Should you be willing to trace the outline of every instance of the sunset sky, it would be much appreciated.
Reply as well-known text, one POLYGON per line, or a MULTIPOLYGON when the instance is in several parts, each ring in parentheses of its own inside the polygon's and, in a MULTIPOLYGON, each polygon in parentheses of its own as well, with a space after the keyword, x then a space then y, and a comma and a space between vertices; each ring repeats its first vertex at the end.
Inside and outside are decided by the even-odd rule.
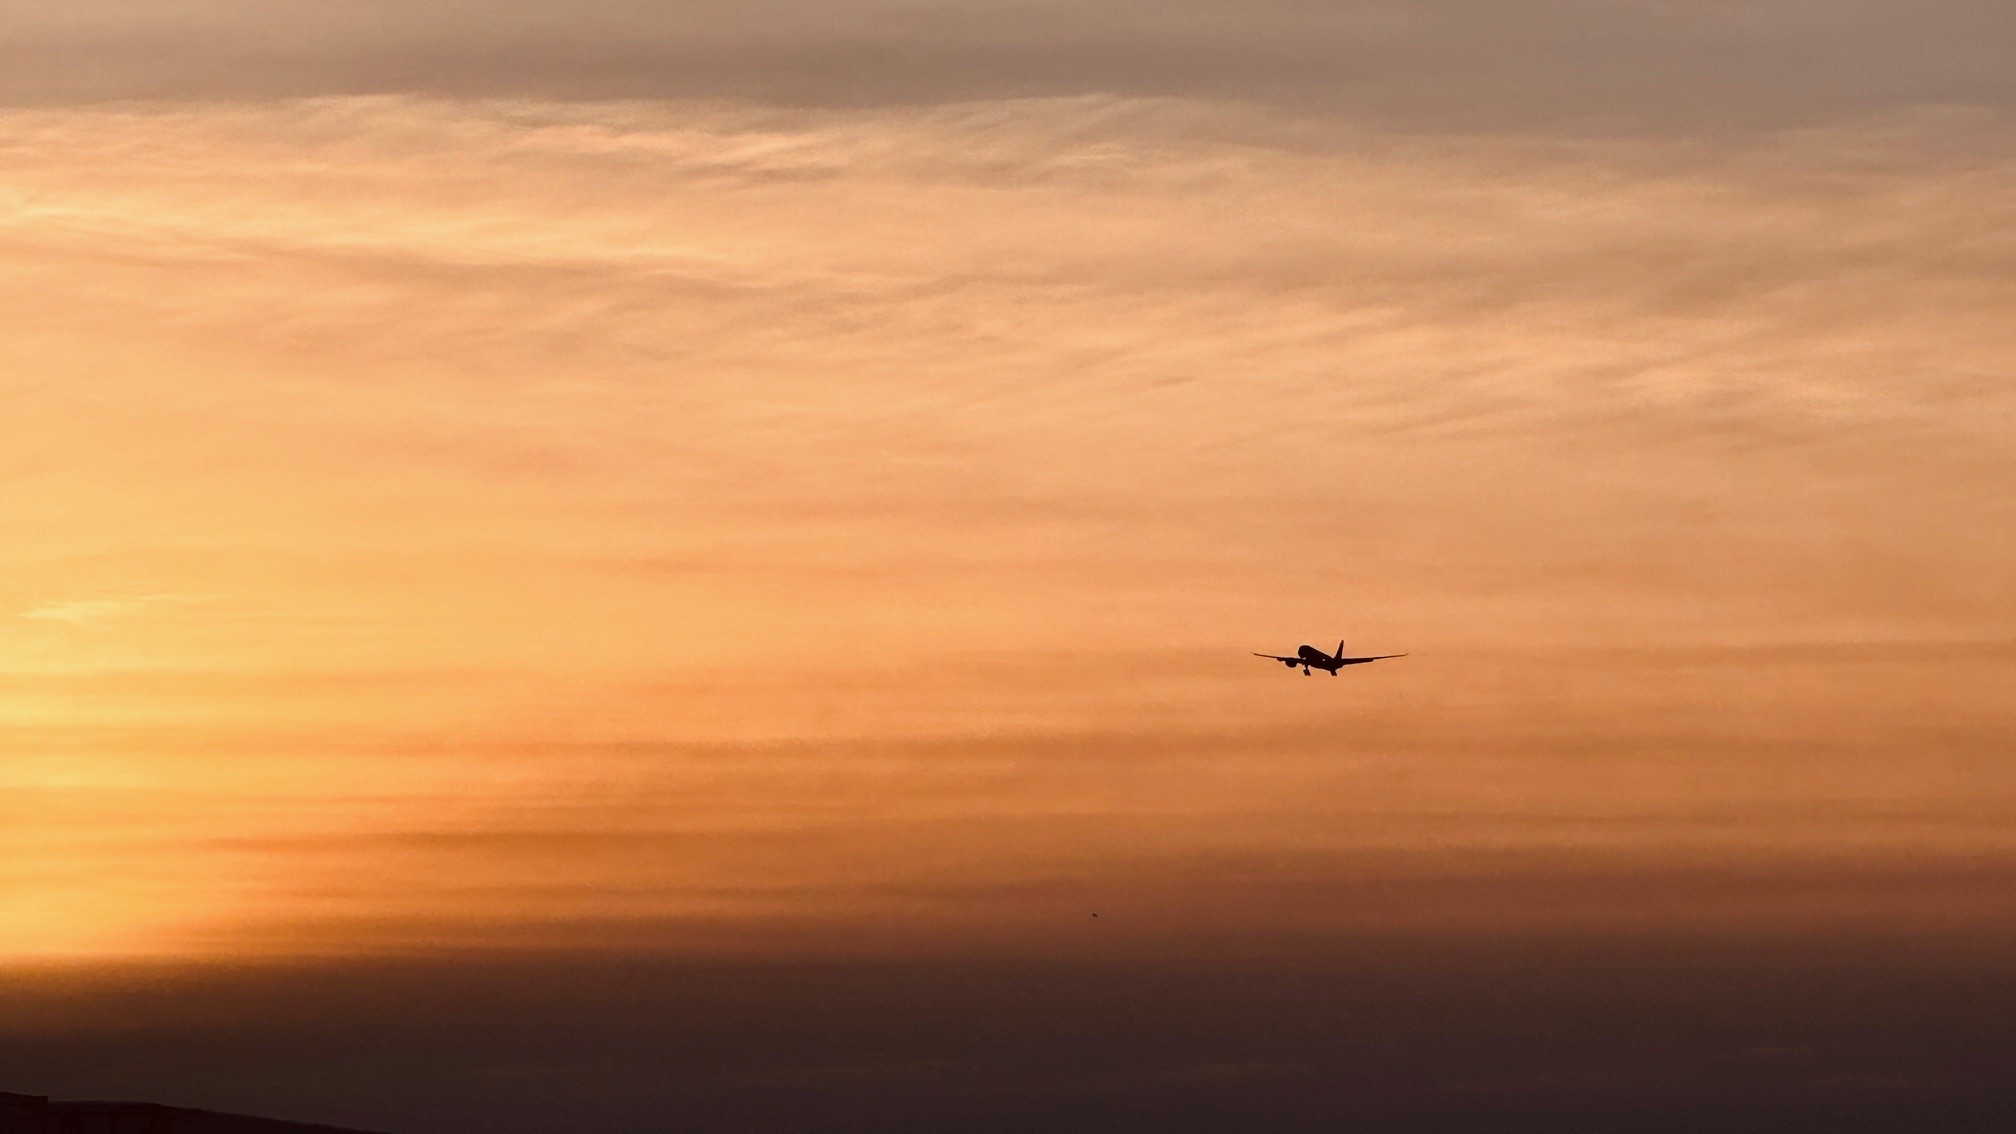
POLYGON ((1504 1130, 1507 1115, 1695 1130, 1674 1109, 1837 1131, 1844 1116, 1939 1115, 1948 1130, 2016 1108, 2016 733, 2016 13, 2001 0, 1247 2, 764 0, 0 0, 0 1090, 173 1102, 433 1134, 682 1129, 1290 1129, 1354 1117, 1380 1129, 1504 1130), (1248 656, 1338 640, 1403 659, 1307 678, 1248 656))

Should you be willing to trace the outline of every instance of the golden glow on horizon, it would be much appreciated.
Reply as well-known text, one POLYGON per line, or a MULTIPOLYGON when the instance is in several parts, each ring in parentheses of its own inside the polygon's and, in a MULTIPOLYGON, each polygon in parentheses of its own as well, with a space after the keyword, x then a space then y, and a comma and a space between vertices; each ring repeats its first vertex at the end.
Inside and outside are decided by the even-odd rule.
POLYGON ((7 563, 0 588, 0 959, 158 952, 244 954, 482 946, 1058 948, 1049 925, 1095 900, 1164 943, 1232 937, 1257 909, 1288 937, 1359 927, 1793 916, 1769 887, 1689 890, 1690 871, 1900 878, 1882 900, 1814 898, 1812 917, 1891 908, 1965 920, 1970 903, 1909 881, 1920 865, 1969 896, 1963 863, 2007 849, 2015 542, 2014 158, 2003 122, 1941 113, 1726 144, 1398 134, 1203 102, 1081 98, 863 111, 364 98, 0 112, 0 447, 7 563), (1337 635, 1408 660, 1308 682, 1243 655, 1337 635), (1478 863, 1517 885, 1494 898, 1470 881, 1478 863))

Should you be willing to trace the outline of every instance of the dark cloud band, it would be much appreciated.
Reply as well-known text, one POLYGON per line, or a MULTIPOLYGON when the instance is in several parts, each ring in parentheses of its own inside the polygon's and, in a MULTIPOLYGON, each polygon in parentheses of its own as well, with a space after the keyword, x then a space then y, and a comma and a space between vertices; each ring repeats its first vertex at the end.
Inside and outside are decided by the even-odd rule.
POLYGON ((1865 114, 1904 104, 2016 105, 2016 18, 1997 0, 1941 0, 1932 4, 1783 2, 1724 6, 1568 0, 1514 6, 1478 0, 1356 5, 1174 3, 896 5, 878 2, 648 5, 612 0, 479 4, 450 0, 410 4, 162 4, 143 10, 98 0, 50 13, 26 4, 0 48, 0 99, 21 104, 152 97, 233 98, 400 91, 456 96, 617 97, 726 97, 820 105, 897 104, 1094 92, 1270 101, 1431 124, 1733 127, 1865 114))

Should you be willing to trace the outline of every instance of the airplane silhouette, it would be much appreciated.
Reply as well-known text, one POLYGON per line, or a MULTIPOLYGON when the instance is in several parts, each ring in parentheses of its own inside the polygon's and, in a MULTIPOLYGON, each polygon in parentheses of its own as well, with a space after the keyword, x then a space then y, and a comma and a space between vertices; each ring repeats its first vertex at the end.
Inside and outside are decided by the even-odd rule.
POLYGON ((1335 655, 1328 654, 1315 647, 1306 644, 1299 647, 1297 655, 1286 656, 1255 653, 1256 656, 1278 661, 1290 668, 1302 667, 1305 676, 1310 675, 1313 668, 1324 670, 1334 677, 1341 667, 1391 658, 1408 656, 1404 654, 1349 657, 1343 656, 1344 641, 1340 640, 1335 655))

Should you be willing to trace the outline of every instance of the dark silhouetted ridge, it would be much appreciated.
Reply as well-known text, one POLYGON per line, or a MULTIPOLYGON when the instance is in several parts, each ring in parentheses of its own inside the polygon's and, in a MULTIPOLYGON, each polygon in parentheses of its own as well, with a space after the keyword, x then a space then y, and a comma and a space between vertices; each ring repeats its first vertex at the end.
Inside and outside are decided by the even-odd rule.
POLYGON ((346 1128, 129 1101, 59 1101, 37 1096, 0 1092, 0 1134, 370 1134, 346 1128))

